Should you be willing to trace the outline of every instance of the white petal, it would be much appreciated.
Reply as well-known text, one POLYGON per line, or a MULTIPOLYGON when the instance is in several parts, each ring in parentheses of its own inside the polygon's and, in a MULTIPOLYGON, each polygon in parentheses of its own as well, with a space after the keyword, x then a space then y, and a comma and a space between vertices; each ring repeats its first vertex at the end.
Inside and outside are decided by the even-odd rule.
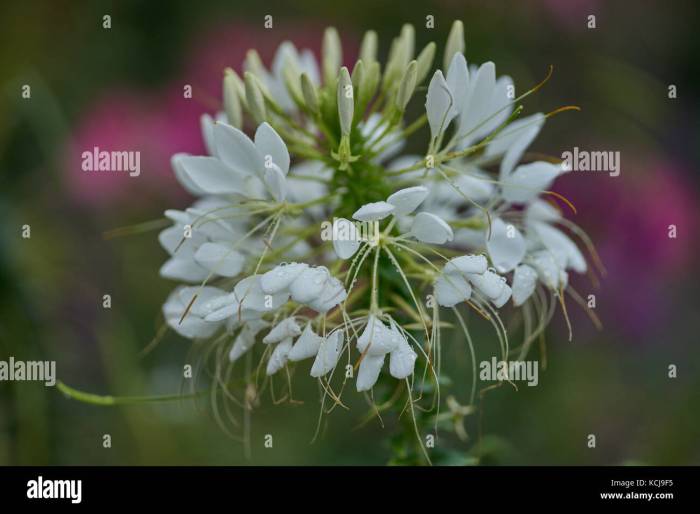
POLYGON ((507 201, 513 203, 526 203, 538 196, 541 192, 549 187, 557 176, 562 173, 562 169, 561 164, 555 164, 539 161, 520 166, 514 170, 512 174, 503 181, 502 192, 503 198, 507 201))
POLYGON ((207 286, 202 288, 196 287, 178 287, 168 298, 163 306, 163 314, 169 326, 182 336, 190 338, 203 338, 210 337, 221 325, 217 323, 208 323, 201 318, 201 306, 212 298, 220 295, 224 292, 217 288, 207 286), (187 311, 187 316, 182 317, 187 311))
POLYGON ((242 333, 237 336, 231 349, 229 353, 229 361, 234 362, 240 358, 244 354, 255 344, 255 338, 251 338, 245 337, 242 333))
POLYGON ((234 362, 240 358, 244 354, 256 343, 256 336, 259 331, 268 326, 268 322, 261 320, 254 320, 245 323, 243 327, 237 336, 229 353, 229 361, 234 362))
POLYGON ((290 337, 295 337, 301 334, 301 328, 298 326, 294 317, 288 317, 279 322, 263 339, 263 343, 268 344, 276 343, 290 337))
POLYGON ((338 218, 333 220, 332 233, 332 241, 335 253, 342 259, 347 259, 353 256, 360 246, 360 236, 354 223, 344 218, 338 218))
POLYGON ((488 270, 482 274, 469 274, 468 277, 472 284, 482 293, 491 300, 497 300, 501 295, 503 291, 503 287, 505 286, 505 279, 496 273, 488 270))
POLYGON ((201 288, 194 286, 179 286, 170 294, 163 307, 165 317, 177 316, 178 318, 182 316, 189 306, 189 313, 202 313, 202 306, 205 305, 213 299, 225 294, 224 290, 210 286, 206 286, 201 288))
POLYGON ((555 222, 561 219, 561 213, 559 209, 548 202, 540 199, 536 199, 531 203, 529 204, 525 212, 525 218, 526 224, 534 221, 555 222))
MULTIPOLYGON (((305 203, 320 199, 328 194, 328 187, 323 183, 312 180, 307 180, 294 174, 294 167, 286 178, 287 190, 287 200, 293 203, 305 203)), ((305 213, 316 219, 325 219, 326 207, 322 204, 317 204, 306 207, 305 213)))
POLYGON ((489 119, 478 128, 473 131, 473 134, 462 142, 462 146, 467 147, 474 141, 479 140, 488 135, 503 124, 508 118, 512 111, 512 103, 514 99, 512 95, 513 80, 507 76, 498 77, 487 108, 485 112, 488 114, 489 119))
POLYGON ((421 212, 416 215, 411 228, 411 234, 420 241, 433 244, 442 244, 453 239, 454 235, 452 229, 444 220, 433 214, 426 212, 421 212))
POLYGON ((461 52, 457 52, 453 57, 447 72, 446 78, 446 82, 453 95, 455 104, 454 109, 457 113, 461 112, 466 105, 469 87, 469 73, 466 61, 464 56, 461 52))
POLYGON ((320 75, 318 67, 318 63, 312 51, 305 49, 300 52, 300 65, 302 72, 306 72, 310 79, 312 83, 318 85, 320 82, 320 75))
POLYGON ((494 299, 492 302, 497 308, 501 308, 511 297, 512 291, 511 287, 506 284, 504 284, 502 291, 498 298, 494 299))
POLYGON ((242 308, 262 312, 274 311, 287 302, 289 295, 286 291, 282 291, 276 294, 271 295, 264 293, 260 284, 260 279, 261 275, 253 275, 242 280, 237 283, 234 289, 235 296, 240 303, 242 308))
POLYGON ((543 114, 539 113, 515 121, 503 129, 501 133, 492 140, 487 147, 485 153, 486 157, 493 157, 499 155, 504 154, 500 169, 499 179, 504 180, 511 172, 520 159, 525 150, 538 134, 544 124, 545 118, 543 114))
POLYGON ((331 371, 336 365, 342 349, 344 338, 344 334, 342 330, 336 330, 321 342, 318 353, 312 367, 310 374, 313 377, 319 377, 324 375, 331 371))
POLYGON ((414 211, 426 198, 429 192, 427 188, 423 186, 416 186, 399 190, 388 197, 387 202, 395 207, 393 214, 396 215, 405 215, 414 211))
POLYGON ((264 175, 264 182, 271 195, 277 202, 281 202, 285 200, 287 193, 287 186, 285 176, 277 165, 271 162, 270 166, 265 168, 264 175))
MULTIPOLYGON (((469 175, 461 175, 455 179, 455 187, 468 198, 477 203, 483 202, 489 199, 493 196, 495 189, 495 185, 489 182, 490 178, 477 170, 471 167, 469 175)), ((464 198, 460 195, 460 201, 464 198)))
POLYGON ((537 272, 539 280, 548 288, 556 291, 563 282, 562 268, 558 264, 552 253, 547 250, 542 250, 532 254, 529 259, 529 263, 537 272))
POLYGON ((210 322, 214 322, 221 321, 226 319, 231 318, 237 319, 241 311, 240 305, 237 301, 232 303, 229 303, 213 310, 204 317, 205 321, 210 322))
POLYGON ((201 234, 203 238, 213 241, 234 241, 241 237, 245 233, 244 229, 244 225, 240 219, 224 219, 230 216, 247 214, 247 208, 216 197, 205 197, 206 202, 200 201, 185 211, 190 218, 186 223, 193 227, 192 234, 201 234), (215 202, 208 200, 220 200, 215 202), (222 212, 226 215, 222 218, 222 212))
POLYGON ((330 275, 327 268, 323 266, 311 268, 305 269, 291 284, 289 290, 293 300, 299 303, 305 304, 314 300, 319 297, 330 275))
POLYGON ((324 313, 330 310, 347 298, 347 293, 342 283, 336 277, 329 277, 329 278, 324 285, 323 289, 317 298, 308 304, 312 308, 321 313, 324 313))
POLYGON ((466 109, 461 113, 459 131, 460 136, 473 133, 477 127, 481 127, 493 113, 489 112, 491 97, 495 88, 495 65, 491 62, 486 62, 479 67, 477 73, 470 80, 468 96, 466 103, 466 109))
POLYGON ((378 379, 380 371, 383 366, 386 354, 376 355, 378 356, 365 355, 360 363, 356 383, 357 392, 360 392, 369 390, 374 386, 378 379))
POLYGON ((189 286, 181 290, 181 300, 183 305, 187 306, 191 301, 190 312, 198 316, 202 316, 207 312, 205 308, 208 303, 214 299, 226 294, 225 290, 212 286, 206 286, 202 287, 198 286, 189 286), (196 295, 196 300, 192 302, 193 295, 196 295))
POLYGON ((234 293, 225 293, 221 295, 210 299, 202 305, 202 314, 205 315, 209 314, 224 307, 234 304, 239 304, 234 293))
POLYGON ((199 318, 187 316, 181 323, 179 318, 167 318, 166 320, 169 326, 181 336, 193 339, 194 338, 207 338, 212 336, 220 326, 219 324, 207 322, 199 318))
POLYGON ((246 190, 244 181, 242 176, 238 174, 218 159, 213 157, 191 156, 184 156, 179 159, 179 163, 190 181, 197 188, 207 194, 221 195, 228 194, 236 194, 245 195, 246 190))
MULTIPOLYGON (((174 222, 176 226, 183 226, 191 222, 191 216, 187 212, 179 210, 173 209, 168 209, 164 211, 165 217, 174 222)), ((168 251, 171 252, 171 250, 168 251)))
POLYGON ((400 379, 404 379, 413 374, 415 363, 417 356, 416 352, 412 349, 409 343, 404 339, 400 344, 397 349, 390 353, 390 374, 395 378, 400 379))
POLYGON ((357 220, 368 222, 381 220, 392 214, 395 209, 394 206, 386 202, 380 201, 381 202, 370 203, 364 205, 354 213, 352 217, 357 220))
POLYGON ((317 355, 321 343, 323 339, 322 337, 314 333, 309 322, 291 350, 288 357, 290 361, 300 361, 317 355))
POLYGON ((500 168, 499 175, 500 180, 504 180, 509 177, 512 171, 517 165, 525 151, 537 136, 543 124, 543 120, 521 130, 522 134, 516 139, 506 152, 503 157, 500 168))
POLYGON ((445 266, 444 269, 445 273, 460 273, 464 274, 468 273, 477 274, 483 274, 487 269, 487 261, 485 255, 466 255, 451 259, 445 266))
POLYGON ((197 282, 202 280, 209 275, 209 271, 199 265, 191 257, 181 258, 176 256, 166 261, 160 268, 159 273, 161 277, 173 280, 181 280, 187 282, 197 282))
POLYGON ((171 156, 171 165, 178 181, 183 187, 186 190, 191 194, 198 196, 206 194, 205 191, 198 187, 190 178, 185 171, 181 161, 182 157, 186 157, 188 155, 180 152, 171 156))
POLYGON ((251 338, 255 338, 258 333, 262 330, 268 327, 270 323, 264 320, 260 319, 256 319, 246 322, 243 327, 242 332, 246 337, 251 338))
POLYGON ((308 268, 308 265, 304 263, 290 263, 279 265, 262 275, 260 282, 262 290, 268 294, 274 294, 287 289, 291 284, 302 272, 308 268))
POLYGON ((526 248, 525 239, 517 228, 511 224, 507 224, 500 218, 495 218, 492 223, 490 238, 487 237, 486 246, 494 266, 499 273, 505 273, 514 269, 522 260, 525 254, 526 248))
POLYGON ((223 163, 241 175, 252 174, 259 176, 264 168, 263 158, 258 151, 254 143, 241 131, 225 123, 216 123, 214 127, 214 135, 216 143, 217 154, 223 163))
POLYGON ((286 146, 283 140, 271 126, 267 122, 263 122, 257 129, 255 136, 255 146, 264 160, 269 155, 273 163, 279 167, 284 176, 288 174, 290 163, 290 157, 286 146))
POLYGON ((264 171, 262 171, 261 174, 263 178, 253 175, 249 175, 244 178, 244 186, 245 190, 244 195, 248 198, 252 198, 257 199, 265 197, 265 193, 268 191, 264 182, 264 171))
POLYGON ((198 230, 193 229, 190 231, 186 232, 184 226, 175 225, 167 228, 160 232, 158 238, 161 245, 172 256, 183 259, 193 257, 199 246, 206 242, 206 237, 198 230), (187 233, 190 237, 185 237, 187 233))
POLYGON ((194 257, 197 262, 202 266, 220 276, 229 277, 235 277, 242 271, 245 260, 244 256, 232 248, 233 244, 222 242, 206 242, 197 251, 194 257))
POLYGON ((436 137, 441 132, 445 130, 451 121, 457 114, 454 98, 441 71, 437 70, 433 76, 429 85, 426 100, 426 110, 432 137, 436 137))
POLYGON ((566 234, 546 223, 540 222, 533 222, 531 225, 537 236, 542 243, 555 257, 559 265, 564 268, 571 268, 580 273, 585 273, 587 268, 586 260, 577 246, 566 234))
POLYGON ((532 294, 536 288, 537 273, 533 268, 524 264, 516 268, 513 276, 512 287, 512 293, 513 303, 516 307, 522 305, 532 294))
POLYGON ((333 240, 333 244, 334 250, 337 256, 342 259, 348 259, 354 255, 358 249, 360 245, 360 241, 347 240, 349 241, 341 240, 333 240))
POLYGON ((383 355, 393 350, 398 346, 400 338, 380 321, 380 320, 373 315, 370 315, 364 330, 360 337, 357 340, 357 347, 360 352, 370 355, 383 355))
POLYGON ((486 234, 485 230, 480 229, 458 228, 455 232, 454 244, 459 247, 472 248, 481 248, 485 246, 485 242, 486 234))
POLYGON ((470 298, 471 294, 471 287, 462 275, 456 274, 445 274, 437 279, 434 284, 435 298, 438 304, 444 307, 451 307, 470 298))
POLYGON ((292 338, 290 337, 277 344, 272 353, 269 359, 266 370, 266 375, 272 375, 284 367, 288 359, 288 355, 292 347, 292 338))

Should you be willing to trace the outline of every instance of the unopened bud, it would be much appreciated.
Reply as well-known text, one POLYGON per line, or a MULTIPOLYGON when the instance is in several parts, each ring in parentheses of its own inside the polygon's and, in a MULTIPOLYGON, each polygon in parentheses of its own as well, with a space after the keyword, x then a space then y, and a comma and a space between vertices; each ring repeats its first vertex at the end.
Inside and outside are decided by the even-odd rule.
POLYGON ((376 61, 376 57, 378 44, 377 32, 369 30, 365 33, 362 41, 360 50, 360 54, 359 59, 368 64, 376 61))
POLYGON ((266 120, 265 100, 259 82, 253 73, 247 71, 244 75, 245 91, 248 108, 253 118, 257 124, 261 123, 266 120))
POLYGON ((224 108, 229 124, 237 128, 242 128, 242 112, 238 88, 236 82, 237 76, 233 70, 228 67, 225 71, 223 82, 223 100, 224 108))
POLYGON ((417 74, 416 83, 419 84, 423 82, 428 75, 433 63, 436 50, 436 43, 431 42, 425 46, 416 59, 417 63, 417 74))
POLYGON ((407 46, 401 37, 393 39, 383 79, 383 89, 387 90, 391 88, 399 77, 404 69, 407 62, 406 58, 407 46))
POLYGON ((358 60, 356 63, 351 75, 352 84, 355 92, 359 95, 359 92, 364 84, 365 76, 365 69, 364 64, 362 60, 358 60))
POLYGON ((332 84, 336 77, 339 68, 342 62, 342 49, 340 39, 338 33, 335 28, 330 27, 325 30, 322 45, 322 66, 324 85, 332 84))
POLYGON ((339 74, 337 89, 337 101, 341 132, 342 135, 349 135, 351 130, 354 111, 354 99, 352 81, 349 73, 346 67, 342 67, 339 74))
POLYGON ((301 87, 305 103, 308 109, 313 113, 317 113, 319 109, 318 98, 315 86, 307 74, 303 73, 301 76, 301 87))
POLYGON ((396 104, 400 111, 404 111, 413 94, 416 85, 417 71, 417 63, 415 60, 410 62, 405 72, 401 81, 396 99, 396 104))
POLYGON ((465 45, 464 40, 464 27, 462 21, 456 20, 453 24, 449 34, 445 48, 443 67, 446 73, 454 55, 459 52, 464 52, 465 45))
POLYGON ((363 66, 365 67, 363 83, 359 92, 360 97, 359 100, 361 106, 366 106, 374 95, 378 86, 381 77, 380 64, 378 61, 374 61, 367 66, 363 66))
POLYGON ((259 54, 255 49, 250 49, 246 54, 244 65, 245 71, 250 72, 259 77, 265 76, 264 75, 265 68, 263 64, 259 54))
POLYGON ((406 63, 413 58, 415 50, 415 30, 412 24, 404 24, 401 31, 400 36, 401 41, 404 46, 404 57, 405 61, 402 65, 406 63))

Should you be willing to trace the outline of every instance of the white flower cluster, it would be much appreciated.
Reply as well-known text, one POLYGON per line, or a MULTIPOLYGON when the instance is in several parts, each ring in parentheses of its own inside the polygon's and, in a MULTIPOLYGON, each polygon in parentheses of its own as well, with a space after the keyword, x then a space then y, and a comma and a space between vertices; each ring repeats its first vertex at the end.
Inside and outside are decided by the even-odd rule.
MULTIPOLYGON (((444 55, 445 71, 435 71, 427 86, 424 114, 411 123, 404 121, 417 88, 429 77, 436 49, 433 42, 415 56, 413 27, 406 25, 394 42, 386 66, 377 62, 377 35, 369 31, 352 72, 342 66, 342 49, 335 29, 326 31, 320 68, 310 50, 298 51, 290 42, 281 45, 268 71, 254 50, 245 58, 243 78, 228 68, 223 83, 223 112, 202 117, 202 130, 209 156, 174 155, 172 162, 177 179, 198 200, 187 210, 165 212, 174 225, 160 233, 160 242, 171 256, 161 269, 162 276, 191 284, 178 286, 162 308, 168 325, 183 336, 197 340, 214 338, 218 332, 232 364, 253 351, 260 338, 268 376, 298 361, 314 358, 309 375, 323 379, 324 390, 340 402, 331 385, 332 374, 345 350, 349 361, 343 380, 356 374, 357 391, 373 389, 389 356, 389 376, 409 383, 419 355, 426 356, 424 380, 437 379, 429 356, 436 351, 441 327, 439 307, 477 309, 508 339, 497 312, 511 299, 514 307, 525 307, 547 319, 547 297, 563 301, 570 271, 587 272, 586 259, 565 229, 589 243, 584 233, 549 202, 551 183, 566 170, 555 160, 523 162, 526 151, 550 115, 536 114, 521 118, 519 101, 535 91, 536 87, 516 97, 512 79, 496 76, 494 63, 468 66, 465 56, 462 24, 454 24, 444 55), (338 224, 367 223, 381 227, 373 238, 350 237, 319 241, 320 222, 334 218, 334 234, 338 224), (398 155, 409 135, 427 124, 431 135, 424 155, 398 155), (422 303, 427 294, 436 301, 433 306, 422 303), (359 353, 352 365, 352 342, 359 353), (252 127, 252 140, 242 131, 252 127)), ((526 339, 544 325, 526 322, 526 339)))

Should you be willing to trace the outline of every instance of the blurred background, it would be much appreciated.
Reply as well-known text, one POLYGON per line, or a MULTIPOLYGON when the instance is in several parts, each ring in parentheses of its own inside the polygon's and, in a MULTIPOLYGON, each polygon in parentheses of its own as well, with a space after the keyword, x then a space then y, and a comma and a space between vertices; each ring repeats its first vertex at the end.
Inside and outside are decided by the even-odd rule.
MULTIPOLYGON (((434 39, 441 49, 454 18, 465 22, 468 62, 495 61, 499 73, 511 75, 521 90, 541 80, 553 64, 554 77, 526 102, 527 112, 548 112, 563 105, 579 105, 582 111, 562 113, 549 121, 532 150, 557 156, 572 148, 621 151, 621 174, 572 172, 555 186, 579 208, 574 218, 594 239, 609 273, 597 290, 586 280, 576 282, 581 294, 594 294, 604 329, 598 332, 583 313, 570 306, 575 339, 569 344, 560 314, 548 331, 547 370, 541 371, 539 387, 502 387, 486 394, 480 414, 464 419, 469 441, 441 440, 458 462, 494 464, 700 464, 700 347, 698 337, 698 187, 700 51, 695 2, 634 2, 587 0, 467 1, 337 2, 298 0, 287 6, 273 2, 75 2, 61 1, 3 3, 0 26, 0 359, 56 360, 59 379, 76 388, 100 394, 133 395, 178 393, 191 343, 171 333, 147 356, 140 355, 159 327, 161 305, 174 284, 157 276, 165 257, 154 232, 104 240, 104 231, 158 218, 166 208, 183 208, 191 202, 173 178, 168 160, 174 152, 203 153, 198 116, 218 109, 223 67, 239 69, 247 49, 255 46, 268 65, 276 45, 287 39, 318 54, 323 28, 333 24, 340 31, 349 65, 365 29, 377 29, 384 54, 403 23, 415 23, 418 47, 434 39), (123 173, 83 174, 79 155, 94 148, 140 150, 142 174, 134 179, 123 173), (102 295, 112 296, 112 309, 102 309, 102 295), (185 85, 193 86, 194 99, 182 98, 185 85), (596 434, 597 447, 587 448, 587 434, 596 434), (101 27, 104 14, 112 16, 111 30, 101 27), (435 29, 425 29, 426 15, 434 15, 435 29), (273 29, 264 29, 264 15, 273 16, 273 29), (22 98, 22 86, 31 85, 31 99, 22 98), (31 239, 22 238, 22 225, 31 226, 31 239), (670 364, 677 366, 677 378, 667 377, 670 364), (677 238, 668 238, 669 225, 677 226, 677 238), (669 85, 676 86, 677 98, 669 98, 669 85), (588 28, 590 15, 595 15, 596 29, 588 28)), ((188 402, 103 408, 70 400, 53 388, 30 382, 0 382, 0 464, 309 464, 386 464, 392 457, 393 420, 354 428, 363 411, 335 412, 320 438, 311 445, 318 409, 315 388, 296 381, 295 394, 305 404, 273 406, 267 397, 253 416, 251 456, 221 430, 206 408, 188 402), (263 434, 274 434, 273 449, 263 448, 263 434), (112 448, 103 448, 103 434, 111 435, 112 448)), ((495 338, 485 327, 476 329, 481 358, 490 359, 495 338)), ((470 376, 452 377, 454 382, 447 392, 467 404, 470 376)), ((456 362, 465 359, 462 341, 452 347, 456 362)), ((417 140, 413 150, 422 151, 425 143, 417 140)))

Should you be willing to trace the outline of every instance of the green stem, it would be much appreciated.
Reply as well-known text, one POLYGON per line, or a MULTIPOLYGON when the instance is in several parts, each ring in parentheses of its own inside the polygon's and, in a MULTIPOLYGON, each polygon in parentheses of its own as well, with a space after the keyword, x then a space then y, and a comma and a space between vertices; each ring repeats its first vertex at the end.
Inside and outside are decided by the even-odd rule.
POLYGON ((111 406, 137 404, 153 403, 180 400, 190 398, 195 398, 203 395, 208 392, 204 391, 188 395, 182 394, 161 395, 149 396, 121 396, 98 395, 77 390, 58 380, 56 384, 57 389, 70 398, 89 404, 103 406, 111 406))

